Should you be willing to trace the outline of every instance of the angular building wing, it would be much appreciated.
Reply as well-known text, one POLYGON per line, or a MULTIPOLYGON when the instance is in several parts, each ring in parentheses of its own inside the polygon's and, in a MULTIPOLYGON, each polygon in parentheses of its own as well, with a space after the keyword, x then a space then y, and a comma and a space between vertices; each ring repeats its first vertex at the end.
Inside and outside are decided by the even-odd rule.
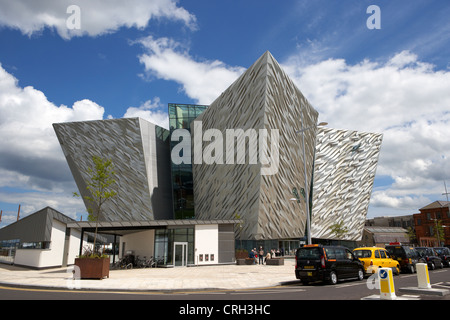
POLYGON ((307 212, 311 214, 311 238, 360 241, 367 212, 382 140, 381 134, 317 127, 318 114, 269 52, 266 52, 209 106, 169 104, 170 132, 140 118, 89 121, 54 124, 54 128, 79 190, 83 196, 87 195, 88 168, 92 166, 92 156, 97 155, 112 160, 115 167, 118 196, 105 204, 106 213, 102 220, 139 222, 153 220, 178 219, 227 221, 239 219, 241 228, 237 228, 237 239, 274 245, 273 240, 298 239, 289 247, 293 249, 306 234, 307 212), (346 232, 341 233, 332 230, 341 223, 346 232), (298 201, 292 201, 294 188, 298 190, 298 201), (181 130, 185 133, 182 140, 175 139, 181 130), (174 155, 180 156, 176 162, 171 159, 174 155), (306 199, 310 200, 310 210, 307 209, 306 199))
POLYGON ((314 168, 312 200, 311 234, 313 238, 349 240, 357 241, 361 239, 367 213, 382 141, 382 134, 361 132, 348 130, 339 130, 328 128, 318 128, 314 168), (340 234, 332 231, 333 227, 337 227, 339 223, 346 231, 340 234))
POLYGON ((311 181, 318 113, 309 103, 268 51, 218 97, 210 106, 193 124, 194 143, 198 142, 196 125, 200 129, 204 149, 193 148, 194 158, 193 170, 194 182, 195 214, 197 219, 232 219, 238 216, 245 222, 238 238, 252 240, 298 238, 304 236, 306 219, 306 207, 304 203, 297 203, 290 200, 293 188, 304 188, 305 179, 303 161, 306 161, 307 171, 306 181, 311 181), (222 156, 222 163, 207 163, 204 156, 201 163, 195 160, 199 152, 207 153, 211 144, 218 142, 207 135, 209 129, 221 133, 224 147, 218 153, 217 161, 222 156), (295 132, 305 128, 312 128, 304 132, 306 159, 303 159, 301 135, 295 132), (264 135, 268 136, 266 149, 262 148, 260 142, 264 135), (258 143, 257 158, 252 153, 256 138, 258 143), (233 143, 240 138, 245 139, 245 144, 233 143), (245 159, 238 154, 245 148, 245 159), (243 135, 231 135, 240 129, 243 135))
MULTIPOLYGON (((114 166, 117 196, 105 203, 103 207, 105 214, 100 220, 107 221, 134 221, 164 219, 172 219, 172 193, 170 179, 170 169, 169 134, 167 130, 140 118, 124 118, 107 120, 75 122, 54 124, 53 126, 68 164, 83 200, 87 194, 86 183, 89 179, 88 168, 93 167, 92 157, 96 155, 111 160, 114 166)), ((85 201, 86 208, 91 205, 85 201)))

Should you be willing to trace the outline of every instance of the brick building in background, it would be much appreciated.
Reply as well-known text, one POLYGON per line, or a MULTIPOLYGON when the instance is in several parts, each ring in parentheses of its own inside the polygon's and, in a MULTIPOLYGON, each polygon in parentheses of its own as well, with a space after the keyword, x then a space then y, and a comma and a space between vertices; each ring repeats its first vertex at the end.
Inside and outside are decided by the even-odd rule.
POLYGON ((417 241, 420 246, 450 246, 450 213, 449 211, 450 201, 436 201, 418 210, 421 212, 413 215, 414 219, 417 241), (438 241, 435 230, 440 221, 444 238, 444 240, 438 241))

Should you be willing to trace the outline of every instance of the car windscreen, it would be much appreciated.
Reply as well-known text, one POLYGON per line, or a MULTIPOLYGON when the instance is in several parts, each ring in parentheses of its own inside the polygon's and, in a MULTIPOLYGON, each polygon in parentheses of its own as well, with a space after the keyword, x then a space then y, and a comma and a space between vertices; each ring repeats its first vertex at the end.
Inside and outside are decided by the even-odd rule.
POLYGON ((372 251, 370 250, 357 250, 353 251, 354 256, 358 258, 370 258, 372 254, 372 251))
POLYGON ((297 259, 304 260, 316 260, 320 259, 321 254, 320 249, 316 247, 311 247, 313 248, 302 248, 298 249, 296 255, 297 255, 297 259))

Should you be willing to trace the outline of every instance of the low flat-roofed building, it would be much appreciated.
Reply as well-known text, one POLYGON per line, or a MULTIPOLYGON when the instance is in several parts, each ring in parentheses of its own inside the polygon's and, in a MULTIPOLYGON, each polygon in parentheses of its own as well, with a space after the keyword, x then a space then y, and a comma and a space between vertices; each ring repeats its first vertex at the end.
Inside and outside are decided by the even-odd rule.
POLYGON ((75 221, 53 208, 46 207, 15 222, 0 229, 0 262, 7 263, 34 268, 41 268, 58 267, 73 264, 75 258, 78 253, 80 245, 81 234, 79 230, 67 228, 67 224, 75 221))
POLYGON ((408 236, 408 232, 406 229, 398 227, 389 227, 369 226, 365 226, 363 230, 363 235, 361 241, 356 242, 358 246, 365 246, 369 247, 374 246, 383 248, 390 243, 395 243, 410 244, 410 240, 408 236))

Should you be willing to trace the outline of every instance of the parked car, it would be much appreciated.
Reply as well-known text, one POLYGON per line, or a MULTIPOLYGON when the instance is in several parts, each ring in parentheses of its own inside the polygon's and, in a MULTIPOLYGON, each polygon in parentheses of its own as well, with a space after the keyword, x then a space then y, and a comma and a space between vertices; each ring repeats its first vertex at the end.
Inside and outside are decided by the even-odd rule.
POLYGON ((354 256, 360 260, 364 264, 365 273, 370 274, 376 273, 379 267, 386 268, 391 268, 394 274, 398 275, 400 272, 400 265, 398 261, 391 258, 387 250, 383 248, 377 247, 361 247, 353 250, 354 256))
POLYGON ((450 267, 450 249, 446 247, 435 247, 432 249, 434 249, 441 259, 444 266, 450 267))
POLYGON ((442 260, 434 249, 429 247, 417 247, 416 249, 419 253, 422 258, 424 259, 427 264, 429 269, 431 270, 435 270, 437 268, 435 267, 443 268, 443 264, 442 260))
POLYGON ((392 243, 394 244, 387 245, 386 248, 392 258, 398 261, 400 265, 401 271, 415 273, 417 269, 416 268, 416 264, 422 262, 426 262, 420 256, 416 249, 410 246, 402 245, 399 243, 392 243))
POLYGON ((306 245, 296 250, 296 261, 295 272, 296 278, 301 280, 304 285, 312 281, 327 281, 331 284, 336 284, 340 280, 344 279, 355 278, 360 280, 364 280, 364 268, 362 264, 353 254, 349 249, 341 246, 326 246, 314 244, 315 245, 306 245))

